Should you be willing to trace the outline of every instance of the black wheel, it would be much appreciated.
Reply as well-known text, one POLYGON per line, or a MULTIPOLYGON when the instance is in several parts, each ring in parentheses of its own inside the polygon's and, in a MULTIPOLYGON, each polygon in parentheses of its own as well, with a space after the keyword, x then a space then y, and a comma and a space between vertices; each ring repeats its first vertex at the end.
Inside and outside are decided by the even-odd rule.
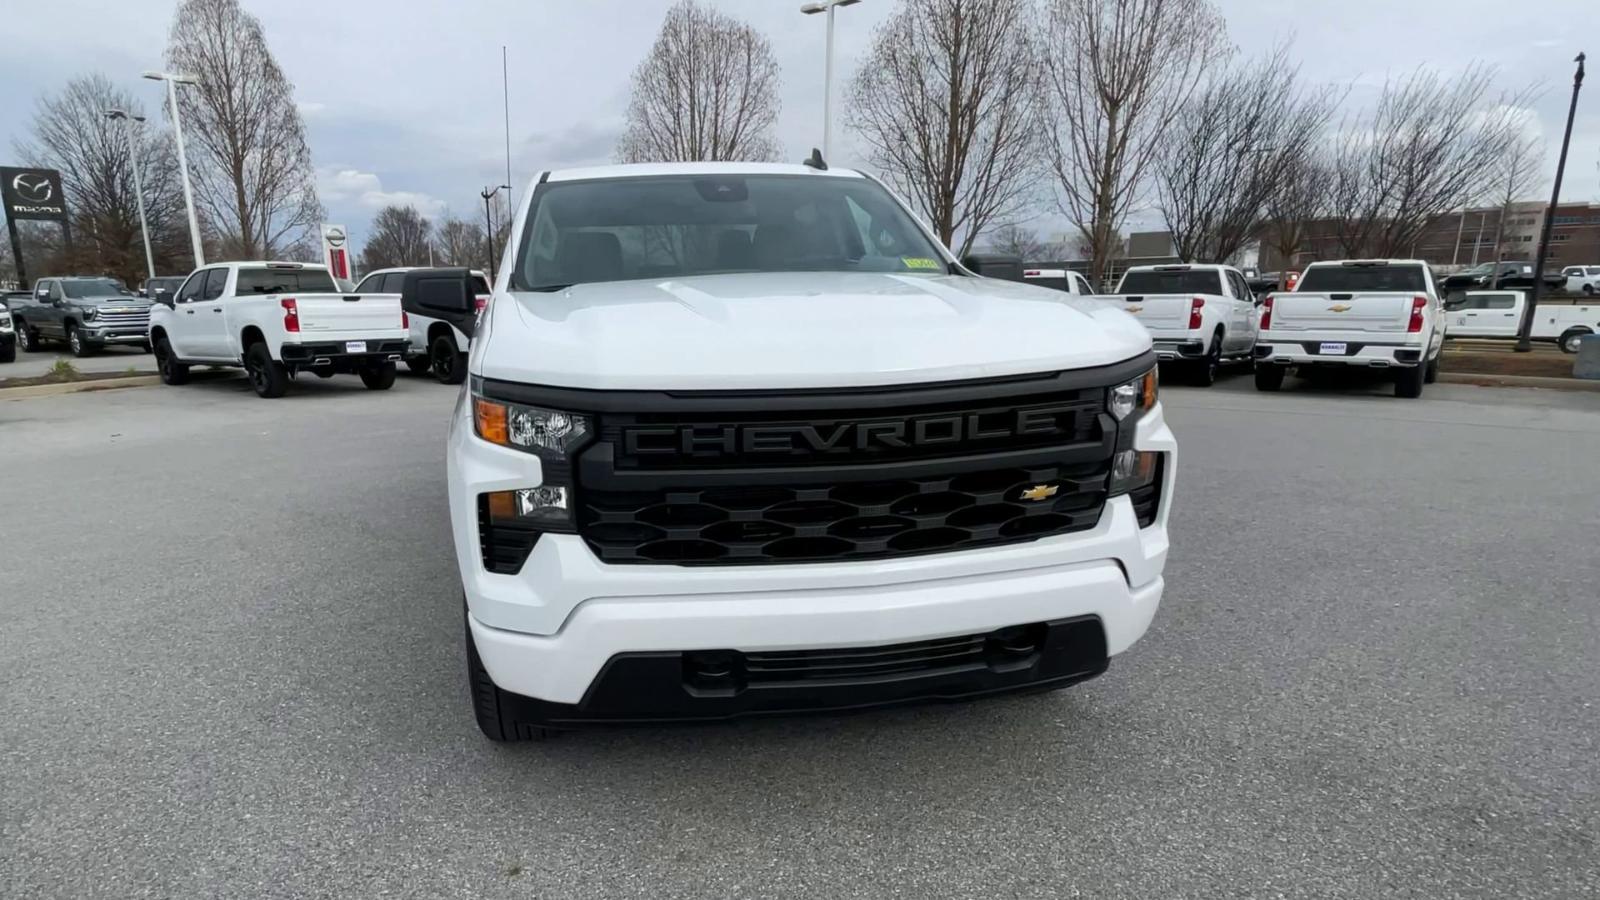
POLYGON ((262 341, 251 345, 247 350, 244 361, 246 372, 252 387, 260 398, 277 398, 285 395, 288 385, 288 373, 282 364, 272 359, 267 345, 262 341))
POLYGON ((392 361, 363 366, 359 371, 359 375, 364 385, 370 390, 388 390, 396 381, 397 369, 392 361))
POLYGON ((1286 375, 1287 367, 1279 365, 1265 364, 1258 364, 1255 369, 1254 376, 1256 388, 1260 391, 1276 392, 1280 390, 1286 375))
POLYGON ((1596 290, 1594 285, 1586 283, 1580 288, 1585 295, 1593 295, 1596 290))
POLYGON ((1562 334, 1558 342, 1561 350, 1566 353, 1575 354, 1579 351, 1582 341, 1590 332, 1580 329, 1572 329, 1562 334))
POLYGON ((83 338, 78 327, 70 324, 67 328, 67 343, 70 351, 76 357, 85 357, 93 355, 99 348, 94 344, 83 338))
POLYGON ((161 380, 166 385, 184 385, 190 380, 190 371, 189 366, 178 361, 167 339, 163 337, 158 340, 154 350, 161 380))
POLYGON ((28 353, 34 353, 41 352, 40 340, 36 332, 30 329, 25 322, 19 321, 15 323, 17 335, 17 342, 22 351, 28 353))
POLYGON ((1209 387, 1215 383, 1222 363, 1222 355, 1223 333, 1219 331, 1213 337, 1210 349, 1204 359, 1191 364, 1191 381, 1198 386, 1209 387))
POLYGON ((15 361, 17 352, 16 343, 10 343, 0 346, 0 363, 10 363, 15 361))
POLYGON ((1394 391, 1395 396, 1401 398, 1417 398, 1421 396, 1426 379, 1426 365, 1420 365, 1407 368, 1399 369, 1396 375, 1394 391))
POLYGON ((431 367, 431 361, 428 355, 420 355, 407 358, 405 364, 410 372, 420 375, 429 372, 431 367))
POLYGON ((440 334, 430 345, 430 357, 432 369, 435 377, 440 383, 452 385, 463 383, 466 376, 466 355, 457 351, 452 334, 440 334))
POLYGON ((1424 378, 1424 383, 1429 384, 1436 383, 1438 377, 1442 350, 1441 354, 1436 356, 1426 364, 1424 378))
POLYGON ((489 740, 501 743, 542 740, 550 736, 552 732, 542 727, 518 721, 511 707, 510 696, 495 685, 482 663, 475 646, 463 606, 469 689, 475 717, 480 730, 489 740))

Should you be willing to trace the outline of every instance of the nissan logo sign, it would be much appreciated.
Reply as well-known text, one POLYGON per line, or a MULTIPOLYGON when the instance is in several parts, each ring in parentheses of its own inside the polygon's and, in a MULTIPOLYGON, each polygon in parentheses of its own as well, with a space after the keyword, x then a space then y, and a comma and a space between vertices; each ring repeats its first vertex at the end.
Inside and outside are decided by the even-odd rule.
POLYGON ((336 226, 328 228, 325 232, 325 239, 330 247, 339 247, 343 246, 346 240, 346 235, 342 228, 336 226))
POLYGON ((31 203, 45 203, 50 201, 54 195, 53 187, 48 177, 40 174, 24 173, 15 176, 12 180, 12 188, 19 197, 31 203))

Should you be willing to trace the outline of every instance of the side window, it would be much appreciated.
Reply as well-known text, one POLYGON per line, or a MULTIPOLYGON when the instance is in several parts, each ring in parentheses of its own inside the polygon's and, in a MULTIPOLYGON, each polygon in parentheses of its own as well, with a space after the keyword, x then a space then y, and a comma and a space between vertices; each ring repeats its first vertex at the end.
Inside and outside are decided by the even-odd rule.
POLYGON ((50 299, 50 293, 53 282, 44 281, 40 281, 35 284, 34 291, 34 295, 37 300, 42 302, 50 299))
POLYGON ((208 274, 205 269, 192 274, 178 291, 175 298, 175 303, 188 303, 196 299, 208 274))
POLYGON ((401 272, 390 273, 384 277, 382 292, 387 293, 399 294, 402 290, 405 277, 405 273, 401 272))
POLYGON ((1247 283, 1241 274, 1235 271, 1229 271, 1230 279, 1233 286, 1234 296, 1238 299, 1248 301, 1252 299, 1252 293, 1247 283))
POLYGON ((1457 303, 1452 309, 1459 311, 1466 310, 1478 310, 1488 308, 1488 298, 1483 295, 1474 295, 1466 297, 1457 303))
POLYGON ((223 294, 229 272, 225 269, 217 268, 208 271, 200 299, 205 300, 216 300, 223 294))
POLYGON ((373 274, 366 277, 355 288, 355 293, 377 293, 381 292, 381 286, 384 276, 380 274, 373 274))
POLYGON ((60 282, 51 282, 49 292, 49 299, 53 301, 64 299, 64 294, 62 286, 60 282))
POLYGON ((1085 295, 1091 295, 1095 293, 1086 278, 1082 275, 1072 271, 1071 276, 1077 286, 1078 293, 1085 295))
POLYGON ((1514 297, 1509 294, 1496 294, 1481 298, 1482 300, 1486 301, 1483 308, 1490 309, 1512 309, 1515 304, 1514 297))

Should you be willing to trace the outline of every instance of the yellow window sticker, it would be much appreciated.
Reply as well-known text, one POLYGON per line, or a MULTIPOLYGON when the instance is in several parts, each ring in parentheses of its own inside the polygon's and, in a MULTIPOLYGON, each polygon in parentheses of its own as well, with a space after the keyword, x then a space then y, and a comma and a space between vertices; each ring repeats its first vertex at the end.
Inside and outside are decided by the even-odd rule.
POLYGON ((939 262, 931 258, 911 257, 902 257, 902 263, 907 269, 922 270, 940 270, 942 267, 939 262))

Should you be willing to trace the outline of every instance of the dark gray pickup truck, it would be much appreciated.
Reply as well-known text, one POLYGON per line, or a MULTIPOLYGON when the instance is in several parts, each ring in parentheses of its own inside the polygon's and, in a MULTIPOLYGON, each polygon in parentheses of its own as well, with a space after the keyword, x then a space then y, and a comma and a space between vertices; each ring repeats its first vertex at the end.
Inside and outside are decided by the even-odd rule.
POLYGON ((58 341, 66 344, 77 357, 91 355, 106 345, 115 343, 137 345, 149 353, 148 332, 151 301, 136 296, 115 279, 103 277, 49 277, 36 280, 32 291, 24 299, 10 303, 18 344, 24 352, 38 352, 45 341, 58 341))

